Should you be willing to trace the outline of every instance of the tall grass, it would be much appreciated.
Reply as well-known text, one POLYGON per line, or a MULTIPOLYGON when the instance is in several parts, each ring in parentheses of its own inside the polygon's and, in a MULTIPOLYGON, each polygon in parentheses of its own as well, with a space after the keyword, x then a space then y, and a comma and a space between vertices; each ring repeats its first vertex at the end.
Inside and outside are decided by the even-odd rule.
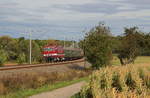
POLYGON ((88 71, 83 71, 71 70, 66 73, 62 72, 58 72, 46 73, 47 72, 41 73, 34 72, 26 73, 18 73, 10 75, 7 75, 0 78, 0 95, 5 95, 9 93, 16 92, 20 90, 29 89, 35 89, 43 86, 49 84, 49 85, 52 84, 57 83, 63 81, 67 81, 71 80, 76 79, 87 76, 90 72, 88 71))
POLYGON ((136 65, 129 65, 121 67, 121 66, 102 68, 100 70, 96 71, 90 76, 90 80, 86 86, 84 87, 83 88, 78 96, 78 98, 150 98, 150 69, 149 71, 150 66, 148 64, 146 65, 138 64, 140 65, 134 64, 136 65))

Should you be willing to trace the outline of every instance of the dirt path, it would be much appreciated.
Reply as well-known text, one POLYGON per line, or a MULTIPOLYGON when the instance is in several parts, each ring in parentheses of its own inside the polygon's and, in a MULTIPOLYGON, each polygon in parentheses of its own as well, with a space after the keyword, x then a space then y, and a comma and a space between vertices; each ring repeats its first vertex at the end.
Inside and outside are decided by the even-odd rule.
POLYGON ((84 81, 78 83, 62 88, 60 88, 50 92, 47 92, 36 95, 29 97, 30 98, 69 98, 73 95, 79 92, 81 88, 85 83, 84 81))

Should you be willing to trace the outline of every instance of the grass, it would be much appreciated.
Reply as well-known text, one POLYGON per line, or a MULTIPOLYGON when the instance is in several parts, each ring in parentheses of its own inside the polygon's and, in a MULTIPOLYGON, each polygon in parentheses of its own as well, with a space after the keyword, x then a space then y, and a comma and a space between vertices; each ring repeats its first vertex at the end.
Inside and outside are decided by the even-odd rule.
MULTIPOLYGON (((138 57, 137 57, 136 61, 135 59, 135 64, 149 63, 150 63, 150 56, 140 56, 138 57)), ((113 57, 112 65, 120 65, 120 62, 116 55, 113 57)))
POLYGON ((15 92, 16 93, 10 93, 7 95, 0 96, 0 98, 26 98, 33 95, 44 92, 51 91, 55 89, 64 87, 72 84, 77 83, 81 81, 87 81, 88 79, 88 77, 84 77, 84 78, 77 79, 69 81, 65 81, 56 83, 51 85, 49 84, 50 85, 46 85, 36 89, 27 89, 15 92))
POLYGON ((135 64, 150 63, 150 56, 140 56, 136 59, 135 64))

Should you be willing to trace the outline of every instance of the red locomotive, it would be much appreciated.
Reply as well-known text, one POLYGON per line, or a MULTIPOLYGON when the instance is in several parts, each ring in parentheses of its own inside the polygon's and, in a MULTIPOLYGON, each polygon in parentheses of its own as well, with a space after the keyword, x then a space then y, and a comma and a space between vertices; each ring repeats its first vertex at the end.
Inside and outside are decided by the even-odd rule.
POLYGON ((82 53, 81 49, 75 48, 65 48, 65 50, 62 46, 58 45, 48 45, 44 47, 43 50, 43 55, 46 61, 46 62, 57 61, 58 61, 73 60, 78 59, 83 57, 83 53, 82 53))
POLYGON ((65 60, 64 56, 65 56, 63 47, 61 46, 53 45, 49 45, 44 47, 43 55, 45 59, 47 62, 52 61, 61 61, 65 60))

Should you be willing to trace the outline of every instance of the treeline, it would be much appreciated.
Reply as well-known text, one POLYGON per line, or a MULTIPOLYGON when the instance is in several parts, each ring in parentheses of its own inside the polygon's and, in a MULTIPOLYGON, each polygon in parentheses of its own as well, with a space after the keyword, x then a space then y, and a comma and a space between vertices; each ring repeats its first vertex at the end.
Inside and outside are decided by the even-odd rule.
POLYGON ((137 47, 140 49, 139 54, 139 55, 144 56, 150 56, 150 33, 146 33, 139 30, 138 27, 133 27, 131 28, 125 28, 125 32, 127 33, 125 33, 121 36, 119 36, 113 37, 113 42, 115 43, 113 47, 113 53, 119 53, 119 50, 121 49, 119 49, 123 41, 127 41, 126 42, 128 45, 132 43, 134 44, 130 46, 138 45, 137 47))
MULTIPOLYGON (((24 63, 28 63, 29 61, 29 51, 30 53, 29 39, 25 39, 24 37, 18 38, 12 38, 8 36, 1 36, 0 39, 0 65, 2 66, 5 62, 9 61, 10 62, 16 62, 20 64, 24 63)), ((32 61, 35 63, 41 63, 43 61, 42 52, 43 50, 43 46, 48 45, 62 45, 62 46, 64 45, 64 41, 58 40, 40 40, 36 39, 38 40, 32 40, 32 61)), ((73 41, 65 41, 65 45, 66 47, 70 47, 72 45, 73 41)))
POLYGON ((106 66, 111 65, 111 61, 113 57, 113 54, 117 54, 121 64, 124 65, 131 63, 135 63, 134 62, 138 55, 150 56, 150 33, 145 33, 138 29, 138 27, 124 28, 124 33, 120 36, 114 36, 112 35, 110 30, 109 27, 105 26, 105 24, 101 24, 101 22, 99 25, 93 28, 88 32, 87 32, 85 37, 83 41, 82 39, 79 44, 80 47, 84 50, 84 54, 86 58, 92 65, 92 67, 97 69, 97 68, 106 66))

